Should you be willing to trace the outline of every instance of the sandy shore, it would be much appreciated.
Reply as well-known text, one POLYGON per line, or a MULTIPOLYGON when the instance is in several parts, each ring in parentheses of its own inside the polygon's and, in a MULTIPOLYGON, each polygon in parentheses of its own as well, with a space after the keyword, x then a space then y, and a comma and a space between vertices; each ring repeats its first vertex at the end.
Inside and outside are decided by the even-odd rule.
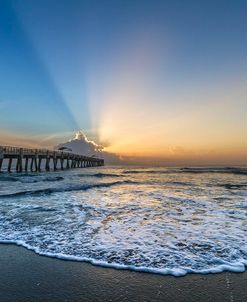
POLYGON ((85 263, 66 261, 36 255, 36 254, 21 247, 10 245, 0 244, 0 302, 39 301, 140 301, 210 301, 219 302, 228 301, 232 302, 241 301, 247 301, 247 273, 231 273, 227 272, 219 274, 201 275, 191 274, 184 277, 163 276, 159 275, 98 267, 85 263))

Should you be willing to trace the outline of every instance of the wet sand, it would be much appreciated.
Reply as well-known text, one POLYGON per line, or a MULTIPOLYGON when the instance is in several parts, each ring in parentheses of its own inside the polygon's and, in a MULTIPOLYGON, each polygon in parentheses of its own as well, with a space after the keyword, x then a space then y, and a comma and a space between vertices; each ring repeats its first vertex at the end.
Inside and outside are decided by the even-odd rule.
POLYGON ((40 256, 24 248, 13 245, 5 244, 0 244, 0 302, 39 301, 45 302, 60 301, 173 301, 197 301, 228 302, 247 301, 247 272, 243 273, 232 273, 226 272, 218 274, 201 275, 195 274, 190 274, 183 277, 164 276, 146 273, 141 273, 125 270, 119 270, 94 266, 90 264, 86 263, 62 260, 40 256))

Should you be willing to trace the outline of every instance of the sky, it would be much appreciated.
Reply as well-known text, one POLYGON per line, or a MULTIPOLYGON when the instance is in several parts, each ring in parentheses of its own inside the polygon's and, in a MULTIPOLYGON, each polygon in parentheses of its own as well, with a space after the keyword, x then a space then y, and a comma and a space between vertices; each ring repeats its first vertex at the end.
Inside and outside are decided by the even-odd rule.
POLYGON ((105 151, 118 154, 139 163, 150 162, 196 165, 200 164, 247 165, 247 2, 243 0, 192 1, 140 0, 87 0, 0 0, 0 143, 6 145, 41 146, 49 148, 74 136, 74 132, 81 130, 92 140, 105 147, 105 151))

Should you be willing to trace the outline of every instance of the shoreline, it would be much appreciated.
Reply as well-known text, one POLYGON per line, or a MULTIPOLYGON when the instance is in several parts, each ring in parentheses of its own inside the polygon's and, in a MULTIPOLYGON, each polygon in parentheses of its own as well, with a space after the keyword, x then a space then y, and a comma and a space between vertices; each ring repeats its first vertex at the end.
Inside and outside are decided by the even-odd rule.
POLYGON ((87 263, 94 266, 99 267, 114 269, 121 270, 127 270, 142 273, 158 274, 159 275, 166 276, 183 277, 189 274, 203 275, 216 274, 225 272, 236 273, 244 273, 246 270, 247 262, 241 263, 242 264, 237 263, 238 267, 232 265, 222 264, 214 268, 209 269, 205 270, 200 270, 196 271, 191 269, 186 271, 184 268, 176 269, 159 269, 144 267, 136 267, 132 265, 125 265, 113 263, 108 263, 97 260, 75 256, 66 255, 60 254, 55 254, 39 252, 35 249, 26 244, 13 241, 5 240, 1 241, 0 239, 0 244, 15 245, 26 249, 34 253, 39 256, 45 257, 52 258, 64 261, 69 261, 87 263))
POLYGON ((6 243, 0 243, 0 287, 1 301, 5 302, 12 301, 129 301, 232 301, 247 301, 247 272, 239 273, 225 272, 213 274, 188 274, 182 277, 176 277, 169 275, 164 275, 110 268, 98 266, 85 262, 80 262, 47 257, 38 255, 24 247, 6 243))

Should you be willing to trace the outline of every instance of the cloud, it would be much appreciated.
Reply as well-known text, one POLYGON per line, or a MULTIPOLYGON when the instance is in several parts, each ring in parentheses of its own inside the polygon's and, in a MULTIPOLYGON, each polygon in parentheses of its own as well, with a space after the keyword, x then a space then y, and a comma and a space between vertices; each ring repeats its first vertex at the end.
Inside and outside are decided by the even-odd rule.
POLYGON ((76 154, 81 154, 87 156, 94 156, 102 158, 104 158, 106 164, 119 164, 121 163, 121 159, 118 155, 111 153, 103 151, 104 147, 104 146, 100 145, 93 141, 88 139, 86 135, 81 131, 78 131, 75 135, 75 137, 64 143, 59 144, 54 148, 57 150, 66 150, 72 152, 76 154))

